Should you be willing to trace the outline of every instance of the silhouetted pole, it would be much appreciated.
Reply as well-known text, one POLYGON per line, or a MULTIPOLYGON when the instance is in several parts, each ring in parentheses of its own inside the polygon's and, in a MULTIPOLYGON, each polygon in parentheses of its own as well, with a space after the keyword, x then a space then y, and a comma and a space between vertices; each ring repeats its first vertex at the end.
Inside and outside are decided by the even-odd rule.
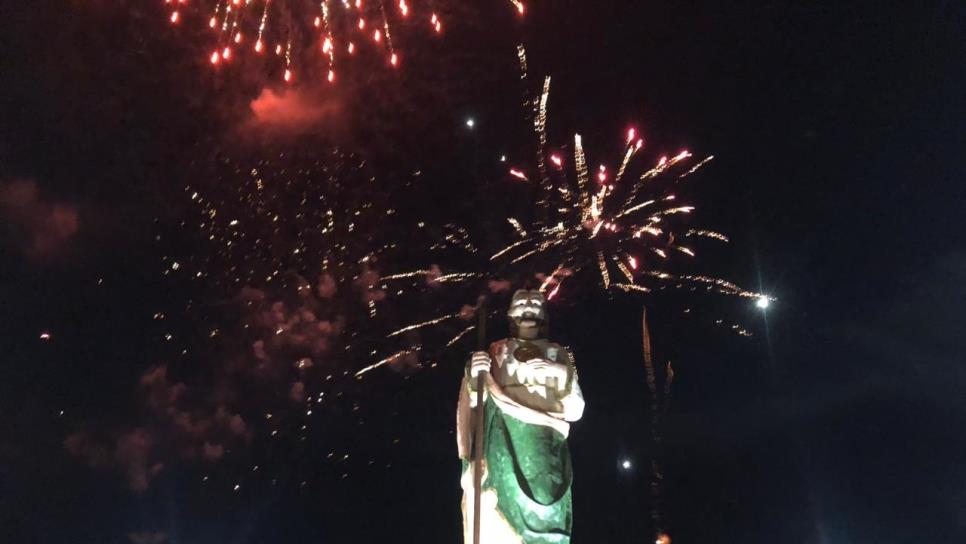
MULTIPOLYGON (((474 429, 474 452, 473 456, 474 472, 473 544, 480 544, 481 498, 482 474, 483 439, 484 411, 483 403, 485 380, 485 372, 479 372, 476 377, 476 411, 474 415, 475 422, 474 429)), ((481 302, 479 310, 478 335, 478 351, 486 351, 486 328, 487 312, 485 302, 481 302)))

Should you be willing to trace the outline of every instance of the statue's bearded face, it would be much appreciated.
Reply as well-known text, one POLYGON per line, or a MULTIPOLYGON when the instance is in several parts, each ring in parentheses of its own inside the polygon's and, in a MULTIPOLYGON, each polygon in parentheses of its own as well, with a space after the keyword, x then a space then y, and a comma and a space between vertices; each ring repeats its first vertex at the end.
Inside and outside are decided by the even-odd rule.
POLYGON ((519 290, 513 295, 508 313, 508 315, 518 327, 534 327, 539 325, 546 321, 546 300, 544 296, 540 291, 532 290, 519 290))

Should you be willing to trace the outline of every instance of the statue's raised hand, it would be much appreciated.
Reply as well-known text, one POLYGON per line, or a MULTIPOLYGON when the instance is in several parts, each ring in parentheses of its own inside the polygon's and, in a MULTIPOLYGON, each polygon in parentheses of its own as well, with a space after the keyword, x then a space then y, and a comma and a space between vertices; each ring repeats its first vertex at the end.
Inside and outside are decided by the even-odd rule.
POLYGON ((469 372, 471 377, 475 379, 480 372, 490 372, 492 360, 489 354, 484 351, 477 351, 472 353, 469 363, 469 372))

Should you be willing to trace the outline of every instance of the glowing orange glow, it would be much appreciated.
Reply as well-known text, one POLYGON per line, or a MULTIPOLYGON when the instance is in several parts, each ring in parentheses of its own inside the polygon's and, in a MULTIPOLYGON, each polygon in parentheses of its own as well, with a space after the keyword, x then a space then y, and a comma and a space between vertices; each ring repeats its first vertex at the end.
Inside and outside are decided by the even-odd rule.
POLYGON ((317 28, 319 28, 321 25, 321 17, 316 16, 313 22, 313 25, 317 28))
POLYGON ((209 27, 211 28, 215 28, 217 24, 217 21, 215 17, 212 17, 209 21, 209 27))
POLYGON ((216 64, 220 61, 220 56, 218 52, 216 51, 211 53, 210 60, 211 64, 216 64))
POLYGON ((353 54, 355 49, 354 43, 350 41, 347 47, 347 51, 349 54, 353 54))
POLYGON ((331 38, 327 37, 323 40, 322 49, 323 53, 329 53, 332 49, 332 43, 331 38))
POLYGON ((170 17, 170 21, 172 24, 176 24, 179 20, 179 12, 177 11, 173 11, 175 12, 172 12, 170 17))
POLYGON ((333 70, 329 70, 327 78, 330 83, 333 82, 334 82, 335 77, 335 73, 333 70))
POLYGON ((227 47, 225 47, 222 52, 222 56, 226 61, 230 59, 231 55, 231 49, 227 47))
POLYGON ((261 53, 263 50, 263 43, 261 40, 257 40, 255 44, 254 49, 257 53, 261 53))
POLYGON ((275 50, 275 54, 277 55, 281 55, 282 51, 282 46, 281 44, 277 44, 275 50))
POLYGON ((364 19, 360 18, 358 21, 358 27, 361 31, 362 30, 365 28, 365 23, 364 19))
POLYGON ((234 35, 234 42, 239 45, 242 41, 243 37, 241 32, 239 32, 234 35))
POLYGON ((293 77, 292 73, 290 69, 286 69, 284 72, 284 76, 283 77, 285 82, 291 82, 291 81, 293 77))
POLYGON ((390 64, 393 66, 397 66, 399 61, 398 55, 396 53, 392 53, 391 57, 390 58, 390 64))
POLYGON ((408 16, 409 10, 408 6, 405 0, 399 0, 399 8, 402 15, 403 17, 408 16))
POLYGON ((381 31, 378 29, 376 29, 373 34, 373 38, 375 42, 379 43, 381 40, 381 31))

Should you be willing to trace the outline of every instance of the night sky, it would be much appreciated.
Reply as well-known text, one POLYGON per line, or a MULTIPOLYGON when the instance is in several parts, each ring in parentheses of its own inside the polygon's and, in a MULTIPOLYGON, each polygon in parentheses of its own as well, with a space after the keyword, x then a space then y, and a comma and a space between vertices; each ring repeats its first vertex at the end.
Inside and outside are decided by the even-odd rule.
MULTIPOLYGON (((346 68, 334 88, 311 72, 291 86, 248 59, 212 70, 204 30, 168 26, 162 1, 24 2, 0 8, 0 320, 0 543, 78 543, 459 542, 459 468, 453 431, 458 383, 470 342, 421 371, 380 369, 365 381, 345 380, 340 400, 319 407, 308 432, 291 434, 272 450, 254 413, 291 393, 287 382, 228 387, 210 370, 236 355, 238 345, 208 342, 210 324, 238 322, 229 302, 237 293, 211 280, 188 282, 164 274, 173 259, 201 263, 211 248, 196 228, 186 185, 216 196, 234 194, 233 167, 271 158, 276 167, 299 171, 339 154, 365 165, 335 186, 308 179, 305 186, 347 206, 363 200, 399 209, 398 217, 359 227, 358 252, 374 239, 407 246, 403 265, 423 262, 406 219, 461 220, 483 239, 497 236, 485 210, 520 207, 520 193, 509 191, 500 155, 519 156, 530 135, 523 113, 516 44, 526 43, 531 86, 552 75, 550 132, 557 142, 579 130, 597 157, 611 152, 632 120, 656 153, 675 153, 681 146, 716 158, 686 190, 704 225, 729 234, 733 242, 700 255, 700 268, 778 298, 765 312, 746 299, 714 297, 693 309, 671 292, 638 299, 577 288, 552 306, 551 337, 573 348, 588 409, 573 429, 575 542, 653 542, 655 507, 674 543, 859 543, 966 542, 966 191, 964 187, 965 10, 953 2, 763 2, 712 3, 533 0, 522 22, 508 2, 436 3, 448 23, 441 38, 397 32, 404 63, 395 71, 366 59, 346 68), (187 455, 153 412, 160 401, 145 380, 159 367, 187 385, 197 411, 226 404, 225 430, 245 423, 228 452, 187 455), (657 359, 674 363, 675 377, 663 427, 663 501, 654 505, 648 487, 653 445, 640 339, 641 300, 647 304, 657 359), (181 360, 163 335, 172 330, 194 358, 181 360), (754 334, 747 339, 714 322, 739 322, 754 334), (143 482, 131 467, 146 465, 150 474, 143 482)), ((331 355, 322 375, 359 369, 366 361, 331 355)), ((350 323, 365 323, 365 306, 347 306, 339 312, 350 323)), ((212 258, 210 279, 227 275, 225 262, 212 258)), ((489 326, 490 340, 507 333, 500 319, 489 326)), ((423 310, 403 306, 388 311, 394 317, 423 310)))

